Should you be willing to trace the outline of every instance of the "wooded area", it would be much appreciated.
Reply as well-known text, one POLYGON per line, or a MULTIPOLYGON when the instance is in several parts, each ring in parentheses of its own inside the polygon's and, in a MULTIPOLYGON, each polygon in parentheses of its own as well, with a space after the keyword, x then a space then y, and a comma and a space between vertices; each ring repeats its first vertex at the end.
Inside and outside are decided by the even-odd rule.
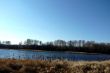
POLYGON ((80 52, 95 53, 104 53, 109 54, 110 52, 109 53, 110 49, 110 43, 97 43, 94 41, 93 41, 77 40, 79 41, 75 40, 72 41, 72 40, 65 42, 67 41, 61 40, 56 40, 52 42, 53 41, 44 43, 41 41, 37 40, 27 39, 27 40, 23 42, 19 42, 21 43, 15 45, 11 44, 11 42, 10 41, 6 41, 0 42, 0 48, 5 49, 25 49, 38 50, 53 51, 65 51, 80 52))

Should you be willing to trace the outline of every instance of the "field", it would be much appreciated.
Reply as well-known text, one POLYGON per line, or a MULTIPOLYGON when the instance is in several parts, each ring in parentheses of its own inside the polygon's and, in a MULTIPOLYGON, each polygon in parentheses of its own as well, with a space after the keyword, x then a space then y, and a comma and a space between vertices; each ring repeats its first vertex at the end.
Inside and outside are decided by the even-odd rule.
POLYGON ((76 61, 72 62, 74 61, 58 61, 60 60, 49 61, 33 60, 14 60, 4 59, 0 59, 0 73, 110 73, 110 61, 99 61, 101 62, 95 61, 80 61, 74 62, 76 61))

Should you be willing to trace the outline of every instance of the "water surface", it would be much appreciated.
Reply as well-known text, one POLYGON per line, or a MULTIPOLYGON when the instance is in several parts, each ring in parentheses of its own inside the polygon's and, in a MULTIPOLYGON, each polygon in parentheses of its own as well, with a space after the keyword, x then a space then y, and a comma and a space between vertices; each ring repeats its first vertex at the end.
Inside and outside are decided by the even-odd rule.
POLYGON ((39 51, 25 50, 19 50, 5 49, 0 49, 0 58, 5 59, 12 59, 10 58, 15 59, 25 59, 40 60, 53 60, 57 59, 66 60, 74 60, 77 61, 75 60, 81 61, 79 60, 89 61, 98 60, 96 61, 106 60, 110 60, 110 55, 104 54, 89 54, 77 53, 65 52, 51 51, 39 51))

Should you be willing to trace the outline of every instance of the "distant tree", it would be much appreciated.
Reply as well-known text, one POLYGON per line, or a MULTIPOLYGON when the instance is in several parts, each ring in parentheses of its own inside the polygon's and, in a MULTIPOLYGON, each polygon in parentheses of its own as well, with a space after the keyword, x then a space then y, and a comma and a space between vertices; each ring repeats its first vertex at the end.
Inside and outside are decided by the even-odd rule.
POLYGON ((55 40, 54 43, 54 45, 59 46, 66 46, 66 42, 63 40, 55 40))
POLYGON ((49 42, 50 45, 53 45, 53 42, 49 42))
POLYGON ((85 44, 86 47, 93 47, 93 46, 95 43, 95 41, 87 41, 85 44))
POLYGON ((72 41, 74 42, 74 46, 77 47, 78 47, 78 43, 79 44, 77 40, 72 41))
POLYGON ((82 46, 83 48, 85 44, 85 40, 82 40, 82 46))
POLYGON ((53 42, 47 42, 44 44, 49 45, 53 45, 53 42))
POLYGON ((11 45, 11 41, 6 41, 6 45, 11 45))
POLYGON ((82 40, 79 40, 78 42, 78 46, 81 47, 82 45, 82 40))
POLYGON ((70 46, 75 46, 75 42, 71 40, 67 42, 67 45, 70 46))
POLYGON ((5 41, 2 41, 2 44, 5 44, 5 41))
POLYGON ((24 43, 20 42, 19 41, 19 45, 22 45, 24 43))
POLYGON ((107 43, 107 46, 110 46, 110 43, 107 43))
POLYGON ((37 40, 33 40, 33 44, 36 45, 38 45, 39 41, 37 40))
POLYGON ((80 40, 79 39, 78 44, 79 47, 83 47, 85 43, 85 40, 80 40))
POLYGON ((42 45, 42 41, 39 41, 39 45, 42 45))
POLYGON ((33 45, 33 40, 32 39, 28 39, 23 43, 26 45, 33 45))
POLYGON ((3 41, 2 43, 6 45, 11 45, 11 41, 3 41))
POLYGON ((67 42, 67 46, 72 46, 72 41, 71 40, 67 42))

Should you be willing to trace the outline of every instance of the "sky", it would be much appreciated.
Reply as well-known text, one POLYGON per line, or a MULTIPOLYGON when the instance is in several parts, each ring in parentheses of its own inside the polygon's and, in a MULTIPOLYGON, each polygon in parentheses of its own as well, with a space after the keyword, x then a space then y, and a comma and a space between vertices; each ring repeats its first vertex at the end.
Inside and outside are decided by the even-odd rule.
POLYGON ((65 41, 72 40, 91 40, 99 42, 110 42, 110 0, 0 0, 0 40, 3 41, 8 40, 12 42, 14 44, 27 39, 28 38, 33 39, 40 40, 44 42, 49 41, 53 41, 58 39, 67 40, 65 41))

